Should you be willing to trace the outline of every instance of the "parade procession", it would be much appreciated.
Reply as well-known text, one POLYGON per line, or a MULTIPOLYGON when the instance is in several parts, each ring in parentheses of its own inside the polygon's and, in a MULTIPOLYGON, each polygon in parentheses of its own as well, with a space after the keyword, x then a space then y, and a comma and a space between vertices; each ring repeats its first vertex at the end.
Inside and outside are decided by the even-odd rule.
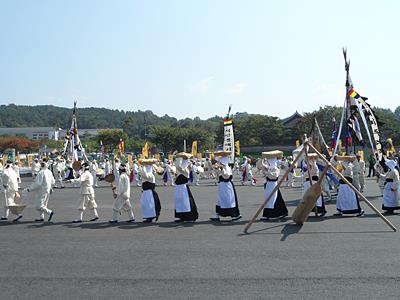
POLYGON ((207 218, 212 222, 228 221, 233 222, 242 219, 236 185, 255 187, 262 184, 264 190, 258 197, 262 203, 254 216, 246 216, 250 220, 243 229, 246 234, 260 213, 260 221, 271 221, 282 220, 290 216, 281 187, 291 188, 300 187, 299 203, 291 218, 297 224, 303 224, 311 213, 321 219, 327 214, 326 203, 336 203, 335 216, 352 215, 360 218, 365 214, 364 205, 368 206, 395 232, 396 228, 383 214, 394 214, 399 208, 399 160, 391 139, 387 140, 387 149, 383 148, 377 118, 366 99, 355 91, 350 75, 350 63, 347 57, 347 50, 343 49, 346 74, 346 95, 338 130, 335 123, 330 145, 326 143, 315 116, 311 128, 296 141, 296 146, 288 156, 281 150, 264 151, 249 157, 240 154, 240 140, 235 141, 233 116, 231 112, 232 104, 223 120, 223 143, 204 157, 198 150, 198 140, 193 140, 190 154, 184 141, 183 148, 161 155, 155 152, 149 154, 148 143, 143 146, 141 153, 126 153, 123 138, 118 141, 117 148, 107 154, 102 140, 99 144, 98 153, 87 153, 80 140, 77 118, 78 110, 76 101, 72 110, 71 125, 65 135, 63 147, 45 156, 30 155, 29 166, 33 183, 22 188, 20 170, 23 165, 19 153, 8 156, 4 153, 1 160, 1 178, 4 196, 4 210, 0 221, 9 222, 21 222, 24 210, 35 209, 39 215, 34 222, 50 222, 59 215, 52 208, 52 203, 57 196, 57 189, 72 188, 75 192, 77 216, 71 223, 94 222, 107 218, 110 225, 122 221, 129 223, 138 222, 151 223, 159 220, 164 202, 174 200, 174 215, 168 217, 176 223, 192 222, 207 216, 200 216, 196 203, 197 194, 202 192, 202 186, 216 185, 215 212, 207 218), (372 156, 369 160, 378 181, 371 183, 381 187, 381 206, 379 210, 364 196, 366 164, 363 158, 367 151, 372 156), (96 196, 97 189, 109 185, 113 201, 112 208, 106 216, 99 216, 98 210, 100 202, 96 196), (174 186, 174 199, 166 199, 156 186, 163 187, 174 186), (90 218, 83 219, 86 208, 90 210, 90 218), (140 211, 140 217, 135 218, 134 209, 140 211), (366 134, 366 140, 362 136, 361 123, 366 134), (134 190, 131 186, 141 187, 141 191, 134 190), (343 147, 341 137, 345 133, 343 147), (191 188, 196 186, 196 192, 191 188))
POLYGON ((376 1, 267 1, 99 0, 0 0, 0 78, 0 299, 160 299, 164 300, 307 299, 399 299, 400 267, 400 140, 399 55, 400 1, 390 0, 376 1))

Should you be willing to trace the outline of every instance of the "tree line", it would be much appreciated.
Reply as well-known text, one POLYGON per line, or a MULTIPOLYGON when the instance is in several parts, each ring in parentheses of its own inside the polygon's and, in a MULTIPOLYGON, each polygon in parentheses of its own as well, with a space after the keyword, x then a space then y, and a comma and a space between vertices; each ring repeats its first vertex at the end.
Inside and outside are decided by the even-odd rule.
MULTIPOLYGON (((102 141, 108 151, 112 151, 118 144, 120 139, 125 140, 125 150, 137 153, 147 141, 151 147, 156 145, 159 151, 169 152, 183 149, 183 140, 186 140, 189 149, 192 142, 197 140, 199 151, 213 150, 219 145, 223 143, 223 117, 216 116, 203 120, 197 117, 193 118, 178 119, 167 115, 160 117, 156 115, 151 111, 131 111, 113 110, 102 108, 77 108, 78 128, 113 128, 104 131, 95 137, 88 137, 82 136, 82 143, 87 146, 89 151, 99 151, 99 142, 102 141), (122 129, 122 131, 114 130, 116 128, 122 129)), ((299 140, 304 132, 309 134, 315 117, 326 140, 330 142, 333 126, 332 118, 336 117, 336 126, 338 127, 342 108, 334 106, 324 106, 313 112, 305 113, 293 129, 285 127, 282 120, 275 117, 259 114, 237 113, 233 115, 235 134, 235 140, 240 140, 241 146, 294 145, 295 140, 299 140)), ((49 105, 43 106, 23 106, 10 104, 0 106, 0 127, 40 127, 69 128, 71 120, 72 109, 57 107, 49 105)), ((400 106, 394 112, 389 109, 374 108, 381 125, 382 139, 393 138, 395 145, 400 139, 400 106)), ((10 146, 10 138, 6 141, 4 136, 0 141, 0 152, 5 147, 10 146)), ((25 149, 31 146, 37 148, 39 144, 28 144, 19 140, 20 147, 25 149)), ((364 138, 367 138, 364 130, 364 138)))

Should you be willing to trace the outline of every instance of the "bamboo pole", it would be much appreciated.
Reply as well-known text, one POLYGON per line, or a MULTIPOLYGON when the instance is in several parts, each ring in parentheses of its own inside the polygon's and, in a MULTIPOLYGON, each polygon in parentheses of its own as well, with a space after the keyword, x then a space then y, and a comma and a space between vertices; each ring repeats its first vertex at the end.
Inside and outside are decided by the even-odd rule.
POLYGON ((262 205, 259 208, 253 217, 246 225, 244 231, 246 234, 248 230, 255 221, 258 216, 271 199, 273 194, 277 191, 290 171, 294 168, 296 163, 304 152, 305 150, 305 146, 303 143, 303 148, 297 156, 296 158, 291 164, 289 168, 281 178, 278 182, 274 189, 272 191, 264 201, 262 205))
POLYGON ((366 199, 366 197, 355 188, 338 170, 332 166, 332 164, 320 153, 313 146, 307 142, 304 143, 308 144, 317 154, 320 158, 322 160, 331 167, 332 170, 350 187, 367 205, 385 222, 392 230, 396 232, 397 228, 384 216, 381 213, 378 209, 376 209, 370 201, 366 199))

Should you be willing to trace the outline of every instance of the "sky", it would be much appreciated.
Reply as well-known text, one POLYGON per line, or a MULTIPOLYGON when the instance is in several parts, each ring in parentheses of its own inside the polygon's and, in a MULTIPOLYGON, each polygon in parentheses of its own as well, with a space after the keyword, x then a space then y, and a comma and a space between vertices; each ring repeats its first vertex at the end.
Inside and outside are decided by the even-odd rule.
POLYGON ((342 106, 345 95, 345 74, 342 47, 346 46, 351 63, 350 70, 355 89, 360 95, 368 97, 371 105, 394 110, 400 103, 398 89, 400 74, 400 38, 400 1, 350 1, 335 1, 201 0, 108 0, 0 0, 0 104, 40 105, 49 104, 71 108, 75 99, 80 107, 103 107, 128 111, 151 110, 159 116, 167 114, 178 118, 199 117, 203 119, 217 115, 224 116, 232 103, 232 112, 258 113, 284 118, 298 112, 311 112, 325 105, 342 106))

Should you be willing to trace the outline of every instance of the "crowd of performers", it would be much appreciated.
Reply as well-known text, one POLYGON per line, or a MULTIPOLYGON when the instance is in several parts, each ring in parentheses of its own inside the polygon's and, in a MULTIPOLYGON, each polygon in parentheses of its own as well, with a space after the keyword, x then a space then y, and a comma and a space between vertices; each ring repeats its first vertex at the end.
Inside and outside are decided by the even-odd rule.
MULTIPOLYGON (((84 213, 87 209, 91 212, 90 221, 99 220, 94 188, 98 186, 98 181, 112 175, 112 194, 114 198, 110 223, 117 223, 119 215, 126 213, 126 222, 135 222, 131 199, 131 185, 141 186, 140 205, 143 222, 150 223, 159 219, 162 207, 160 198, 156 190, 156 174, 161 176, 164 185, 171 185, 175 187, 174 199, 175 215, 175 222, 195 222, 199 216, 194 196, 189 185, 200 185, 200 179, 207 178, 218 184, 215 207, 215 214, 209 219, 217 222, 226 217, 233 221, 241 219, 238 198, 233 180, 234 173, 240 177, 241 184, 256 185, 257 180, 255 176, 264 178, 264 199, 271 197, 263 211, 261 220, 282 219, 289 214, 280 189, 276 187, 280 176, 290 168, 293 158, 289 156, 284 158, 281 151, 263 152, 262 158, 257 161, 244 157, 242 164, 236 159, 233 164, 229 163, 230 152, 219 151, 215 153, 215 159, 198 160, 192 158, 191 154, 183 152, 177 154, 175 161, 165 160, 161 163, 154 159, 133 160, 131 165, 121 162, 118 158, 114 160, 106 158, 99 163, 95 160, 85 161, 77 169, 73 162, 60 157, 53 160, 35 158, 31 168, 34 179, 32 184, 21 192, 25 196, 32 192, 34 206, 38 213, 37 222, 43 222, 47 214, 47 221, 51 221, 55 213, 48 206, 53 189, 64 188, 66 183, 80 188, 77 204, 77 218, 72 221, 78 223, 83 222, 84 213)), ((320 216, 326 215, 325 202, 332 200, 332 196, 336 194, 336 207, 338 216, 346 214, 360 216, 364 214, 357 193, 345 182, 330 170, 322 182, 322 192, 313 211, 320 216)), ((21 178, 18 161, 14 163, 10 161, 0 161, 1 184, 4 196, 4 210, 0 220, 8 220, 10 213, 15 214, 14 222, 22 218, 22 211, 17 209, 21 200, 20 189, 21 178)), ((382 210, 391 213, 399 209, 399 161, 392 156, 383 163, 374 164, 374 171, 383 195, 382 210)), ((300 177, 304 194, 317 180, 325 165, 316 154, 308 154, 307 158, 299 159, 299 165, 292 169, 284 180, 284 186, 292 188, 300 177)), ((360 192, 364 191, 366 166, 360 155, 352 156, 335 156, 330 159, 330 163, 360 192)))

